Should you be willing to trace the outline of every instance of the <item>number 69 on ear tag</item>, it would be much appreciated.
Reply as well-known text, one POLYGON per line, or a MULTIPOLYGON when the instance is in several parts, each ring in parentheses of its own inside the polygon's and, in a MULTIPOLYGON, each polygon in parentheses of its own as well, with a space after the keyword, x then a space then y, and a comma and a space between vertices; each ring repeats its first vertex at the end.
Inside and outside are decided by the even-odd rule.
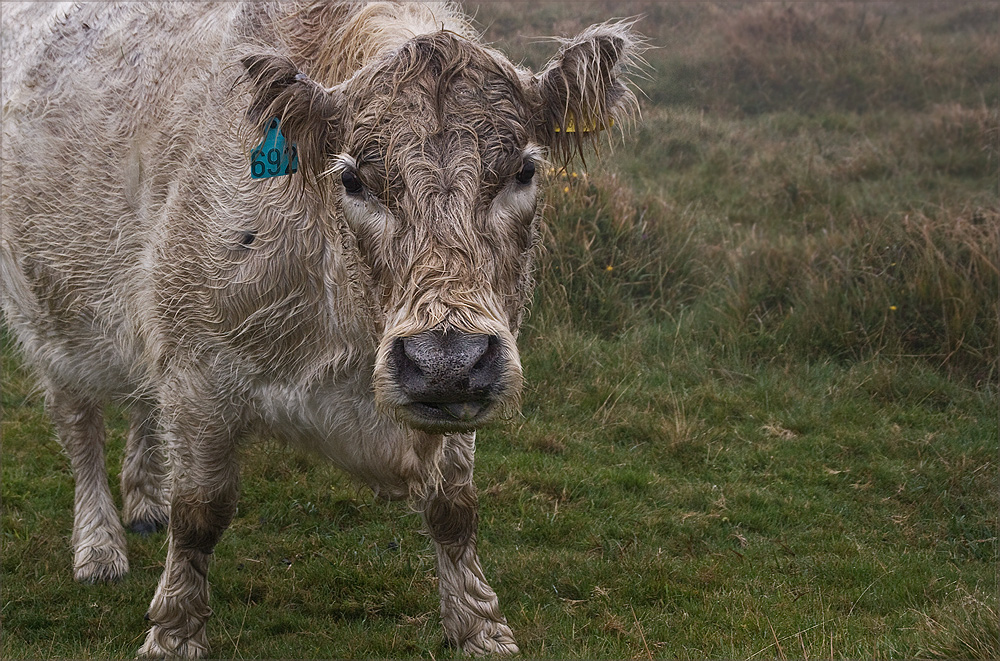
POLYGON ((278 118, 273 118, 268 126, 264 139, 251 153, 251 179, 264 179, 279 176, 289 175, 298 171, 298 163, 297 148, 295 144, 288 144, 280 130, 278 118))

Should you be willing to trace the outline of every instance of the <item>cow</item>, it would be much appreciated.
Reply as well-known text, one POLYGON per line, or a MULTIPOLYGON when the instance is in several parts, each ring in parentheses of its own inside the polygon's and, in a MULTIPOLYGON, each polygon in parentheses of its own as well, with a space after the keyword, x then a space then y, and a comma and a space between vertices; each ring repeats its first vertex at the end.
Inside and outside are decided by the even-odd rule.
POLYGON ((535 74, 481 41, 459 9, 448 3, 274 1, 217 3, 71 3, 4 6, 1 278, 5 321, 42 386, 46 407, 74 473, 73 574, 78 582, 114 582, 128 572, 125 529, 144 534, 167 528, 166 564, 147 614, 150 625, 140 655, 198 657, 208 653, 208 564, 219 538, 233 518, 239 491, 238 447, 246 439, 267 435, 318 453, 386 498, 410 498, 434 542, 445 637, 467 654, 514 653, 519 649, 480 566, 476 548, 478 503, 472 475, 476 428, 516 411, 523 380, 516 340, 533 287, 532 265, 538 251, 543 171, 595 141, 601 130, 634 117, 638 103, 627 79, 643 47, 632 20, 608 21, 561 42, 551 62, 535 74), (122 517, 112 501, 105 465, 104 405, 126 404, 130 423, 121 475, 122 517))

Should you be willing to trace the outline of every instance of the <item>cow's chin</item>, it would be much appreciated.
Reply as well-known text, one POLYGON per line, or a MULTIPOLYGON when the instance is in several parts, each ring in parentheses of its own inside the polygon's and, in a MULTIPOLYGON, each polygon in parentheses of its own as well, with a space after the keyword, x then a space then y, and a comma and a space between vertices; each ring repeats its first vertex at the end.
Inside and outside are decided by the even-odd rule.
POLYGON ((434 433, 456 433, 473 431, 494 419, 500 407, 494 401, 469 401, 467 402, 411 402, 399 405, 396 409, 396 417, 409 427, 422 431, 434 433))

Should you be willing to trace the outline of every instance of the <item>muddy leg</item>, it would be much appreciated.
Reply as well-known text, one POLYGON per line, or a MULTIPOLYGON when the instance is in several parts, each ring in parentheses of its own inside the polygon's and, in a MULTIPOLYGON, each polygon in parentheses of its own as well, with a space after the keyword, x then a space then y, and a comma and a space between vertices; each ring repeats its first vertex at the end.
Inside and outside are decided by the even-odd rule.
POLYGON ((169 490, 166 464, 163 450, 156 432, 152 410, 144 404, 136 404, 130 412, 130 424, 121 476, 123 504, 123 520, 130 531, 147 536, 166 527, 169 519, 169 490))
POLYGON ((74 523, 72 541, 74 552, 74 579, 81 582, 106 582, 118 580, 128 572, 128 564, 124 532, 110 493, 104 453, 105 439, 103 405, 47 383, 46 390, 46 404, 48 412, 56 428, 60 442, 70 459, 75 481, 74 523))
POLYGON ((497 596, 485 580, 476 551, 476 539, 478 523, 478 501, 472 477, 475 434, 453 434, 446 439, 445 454, 441 464, 442 478, 440 486, 431 492, 424 504, 423 512, 425 523, 435 543, 443 625, 447 638, 467 654, 511 654, 519 652, 512 633, 500 611, 497 596))

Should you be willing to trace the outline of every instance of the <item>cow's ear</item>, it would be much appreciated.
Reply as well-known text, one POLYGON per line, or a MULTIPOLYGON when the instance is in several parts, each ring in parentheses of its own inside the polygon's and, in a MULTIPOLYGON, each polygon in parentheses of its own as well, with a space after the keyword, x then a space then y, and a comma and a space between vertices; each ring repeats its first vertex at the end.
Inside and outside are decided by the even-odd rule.
POLYGON ((253 144, 259 143, 274 117, 279 120, 281 132, 286 141, 296 144, 299 162, 299 171, 307 182, 315 185, 327 166, 328 154, 335 152, 341 113, 342 95, 338 87, 326 88, 307 77, 288 58, 272 55, 253 55, 242 58, 241 62, 246 70, 244 79, 250 90, 250 104, 246 111, 253 144))
POLYGON ((556 161, 566 162, 576 153, 582 154, 585 145, 596 141, 601 131, 631 118, 638 108, 635 94, 629 89, 626 74, 642 61, 641 56, 646 40, 633 30, 635 19, 594 25, 572 39, 563 40, 558 53, 533 80, 539 105, 536 113, 535 130, 536 140, 550 147, 556 161))

